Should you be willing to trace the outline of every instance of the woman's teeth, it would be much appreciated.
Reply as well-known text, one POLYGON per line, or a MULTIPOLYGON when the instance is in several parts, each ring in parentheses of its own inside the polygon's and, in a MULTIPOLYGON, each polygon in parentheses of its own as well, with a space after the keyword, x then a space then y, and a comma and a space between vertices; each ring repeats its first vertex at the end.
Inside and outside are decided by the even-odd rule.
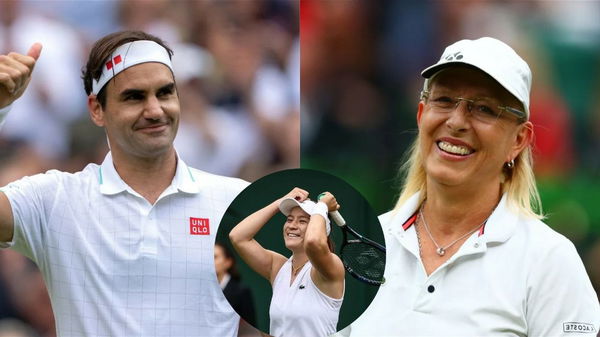
POLYGON ((437 144, 440 149, 444 151, 452 154, 461 155, 466 155, 470 154, 474 151, 464 146, 454 145, 443 141, 439 141, 437 144))

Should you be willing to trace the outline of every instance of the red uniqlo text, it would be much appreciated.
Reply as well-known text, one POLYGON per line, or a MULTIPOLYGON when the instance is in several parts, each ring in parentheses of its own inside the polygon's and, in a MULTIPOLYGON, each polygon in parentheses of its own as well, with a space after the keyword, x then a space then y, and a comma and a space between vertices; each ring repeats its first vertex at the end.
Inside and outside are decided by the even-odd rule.
POLYGON ((190 217, 190 234, 193 235, 209 235, 210 233, 209 220, 208 218, 198 218, 190 217))

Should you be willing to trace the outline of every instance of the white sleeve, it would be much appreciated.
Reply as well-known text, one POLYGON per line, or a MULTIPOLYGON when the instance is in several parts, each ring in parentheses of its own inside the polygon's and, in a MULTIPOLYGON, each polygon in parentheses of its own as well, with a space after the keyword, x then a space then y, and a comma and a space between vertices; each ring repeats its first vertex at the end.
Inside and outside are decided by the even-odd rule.
POLYGON ((528 283, 528 291, 526 316, 529 336, 559 336, 596 337, 599 329, 600 321, 600 307, 597 296, 575 247, 570 241, 565 241, 551 250, 544 260, 540 260, 528 283))
POLYGON ((11 108, 11 105, 9 105, 5 107, 0 109, 0 127, 1 129, 3 125, 6 117, 8 114, 11 108))
POLYGON ((26 177, 11 183, 1 188, 9 200, 14 218, 14 232, 12 241, 8 242, 0 242, 0 248, 8 248, 10 247, 37 262, 43 253, 43 250, 46 245, 44 239, 46 235, 45 230, 47 226, 49 206, 47 207, 54 195, 52 191, 56 191, 56 174, 39 174, 30 177, 26 177))

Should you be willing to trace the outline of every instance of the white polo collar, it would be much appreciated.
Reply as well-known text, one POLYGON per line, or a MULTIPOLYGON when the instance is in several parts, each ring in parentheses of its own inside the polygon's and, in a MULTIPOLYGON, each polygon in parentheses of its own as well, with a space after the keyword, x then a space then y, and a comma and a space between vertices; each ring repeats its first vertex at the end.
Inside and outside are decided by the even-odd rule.
MULTIPOLYGON (((126 191, 137 196, 139 194, 135 191, 124 182, 119 175, 114 166, 111 152, 108 152, 98 171, 98 179, 100 186, 100 193, 107 195, 114 195, 126 191)), ((199 188, 192 171, 177 154, 177 165, 175 175, 170 185, 164 192, 174 192, 179 191, 192 194, 199 193, 199 188)))
MULTIPOLYGON (((510 238, 514 232, 519 221, 519 216, 510 209, 507 204, 507 196, 505 193, 497 206, 479 234, 480 238, 485 242, 504 242, 510 238)), ((417 212, 420 205, 420 191, 411 196, 400 209, 391 212, 390 225, 394 227, 398 226, 402 227, 402 231, 393 230, 394 233, 403 232, 407 231, 413 224, 408 225, 407 221, 417 212)))

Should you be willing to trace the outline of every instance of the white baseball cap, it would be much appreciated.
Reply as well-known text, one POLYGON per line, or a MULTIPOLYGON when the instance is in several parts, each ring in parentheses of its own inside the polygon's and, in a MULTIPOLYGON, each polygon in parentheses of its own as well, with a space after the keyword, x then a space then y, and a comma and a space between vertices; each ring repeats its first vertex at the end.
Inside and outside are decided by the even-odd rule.
MULTIPOLYGON (((279 207, 280 211, 286 216, 290 216, 289 215, 294 207, 299 207, 305 212, 311 216, 314 212, 315 208, 318 204, 308 198, 302 202, 300 202, 293 198, 286 198, 280 202, 279 207)), ((326 223, 326 232, 328 236, 330 233, 330 220, 326 215, 325 219, 326 223)))
POLYGON ((475 67, 489 75, 523 104, 527 118, 529 117, 529 107, 532 76, 531 71, 527 63, 509 46, 503 42, 494 38, 488 37, 484 37, 474 40, 465 39, 454 43, 446 48, 438 62, 422 71, 422 76, 427 79, 431 78, 437 72, 449 66, 459 64, 469 65, 475 67))

